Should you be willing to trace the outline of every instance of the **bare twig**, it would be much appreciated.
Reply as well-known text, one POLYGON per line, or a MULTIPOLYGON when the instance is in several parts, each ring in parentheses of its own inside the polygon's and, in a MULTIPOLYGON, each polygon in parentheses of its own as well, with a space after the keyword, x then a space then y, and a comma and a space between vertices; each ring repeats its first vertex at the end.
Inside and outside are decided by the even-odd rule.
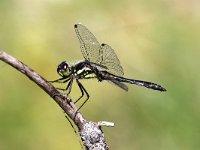
POLYGON ((78 128, 84 145, 87 150, 108 150, 108 147, 105 141, 105 140, 101 127, 105 123, 97 123, 89 121, 86 120, 81 113, 77 113, 75 116, 77 109, 73 102, 69 97, 55 96, 56 95, 60 95, 60 92, 46 80, 33 70, 26 65, 10 55, 9 55, 3 51, 0 50, 0 60, 1 60, 13 67, 25 75, 32 81, 34 82, 49 95, 54 99, 54 100, 64 111, 73 121, 78 128))

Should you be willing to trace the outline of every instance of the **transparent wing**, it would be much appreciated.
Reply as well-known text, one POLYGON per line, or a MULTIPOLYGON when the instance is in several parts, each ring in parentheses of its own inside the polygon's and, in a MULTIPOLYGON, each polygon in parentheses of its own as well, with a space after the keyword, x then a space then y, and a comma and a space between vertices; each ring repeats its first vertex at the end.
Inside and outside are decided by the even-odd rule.
POLYGON ((97 63, 97 61, 99 58, 100 54, 100 50, 101 46, 95 37, 84 25, 80 24, 75 24, 74 28, 80 43, 81 52, 82 52, 84 58, 89 61, 92 62, 97 63))
POLYGON ((114 51, 109 45, 105 44, 101 44, 100 54, 99 58, 97 62, 99 64, 107 67, 107 69, 106 70, 111 73, 115 75, 122 76, 124 75, 123 69, 117 56, 114 51))
POLYGON ((108 80, 108 82, 112 83, 117 86, 126 91, 128 91, 128 87, 124 84, 116 80, 108 80))
POLYGON ((125 73, 123 73, 123 68, 121 67, 119 59, 118 60, 117 56, 114 51, 109 45, 105 44, 100 44, 97 40, 96 38, 84 25, 80 24, 75 24, 74 28, 80 43, 81 52, 82 52, 84 58, 89 61, 95 63, 105 67, 101 67, 104 69, 106 68, 107 71, 115 75, 117 75, 121 76, 125 73))

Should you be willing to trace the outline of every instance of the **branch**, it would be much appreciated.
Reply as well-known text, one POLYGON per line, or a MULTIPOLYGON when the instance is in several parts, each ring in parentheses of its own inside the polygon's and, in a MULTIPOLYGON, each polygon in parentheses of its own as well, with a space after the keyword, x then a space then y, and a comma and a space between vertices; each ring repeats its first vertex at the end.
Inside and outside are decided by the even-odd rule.
POLYGON ((80 112, 76 114, 77 109, 70 97, 54 96, 57 95, 61 95, 61 93, 53 86, 46 80, 32 69, 20 61, 8 54, 3 51, 0 50, 0 60, 1 60, 6 63, 13 67, 26 76, 32 81, 35 83, 49 95, 64 111, 73 121, 76 126, 78 127, 80 134, 82 140, 84 145, 87 150, 99 150, 99 149, 103 150, 107 150, 109 149, 107 145, 105 140, 104 135, 101 129, 101 126, 114 126, 114 124, 107 122, 102 122, 96 123, 91 121, 87 121, 80 112))

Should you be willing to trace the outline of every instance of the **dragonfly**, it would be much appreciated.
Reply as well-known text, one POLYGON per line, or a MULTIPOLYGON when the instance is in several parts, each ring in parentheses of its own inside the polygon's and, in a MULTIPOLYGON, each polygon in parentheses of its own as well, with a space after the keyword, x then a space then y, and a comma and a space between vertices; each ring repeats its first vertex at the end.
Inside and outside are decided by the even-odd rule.
POLYGON ((67 95, 68 97, 72 89, 73 80, 74 82, 75 80, 81 92, 81 96, 74 102, 77 103, 86 93, 86 98, 78 109, 79 111, 83 105, 87 102, 90 96, 85 88, 80 81, 82 79, 89 79, 96 78, 100 82, 104 81, 104 80, 112 83, 123 90, 128 91, 128 87, 124 84, 127 83, 132 84, 163 92, 167 90, 160 85, 151 82, 127 78, 123 77, 124 73, 123 69, 117 56, 114 50, 108 45, 103 43, 101 45, 96 38, 89 30, 87 27, 81 24, 75 24, 74 27, 75 31, 80 43, 80 47, 84 60, 78 61, 74 63, 68 63, 67 61, 63 61, 59 64, 57 68, 57 73, 62 77, 58 79, 51 82, 68 83, 65 89, 58 89, 67 91, 67 95))

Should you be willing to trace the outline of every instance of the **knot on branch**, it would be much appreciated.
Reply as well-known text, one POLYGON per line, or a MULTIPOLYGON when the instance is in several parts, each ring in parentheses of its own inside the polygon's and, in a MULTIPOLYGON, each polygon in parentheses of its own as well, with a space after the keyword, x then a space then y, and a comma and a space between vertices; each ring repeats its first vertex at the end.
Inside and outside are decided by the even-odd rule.
POLYGON ((106 144, 104 135, 101 129, 101 126, 100 126, 96 123, 89 121, 90 122, 86 122, 83 127, 80 131, 80 134, 85 146, 86 146, 88 150, 108 150, 108 148, 106 144))

